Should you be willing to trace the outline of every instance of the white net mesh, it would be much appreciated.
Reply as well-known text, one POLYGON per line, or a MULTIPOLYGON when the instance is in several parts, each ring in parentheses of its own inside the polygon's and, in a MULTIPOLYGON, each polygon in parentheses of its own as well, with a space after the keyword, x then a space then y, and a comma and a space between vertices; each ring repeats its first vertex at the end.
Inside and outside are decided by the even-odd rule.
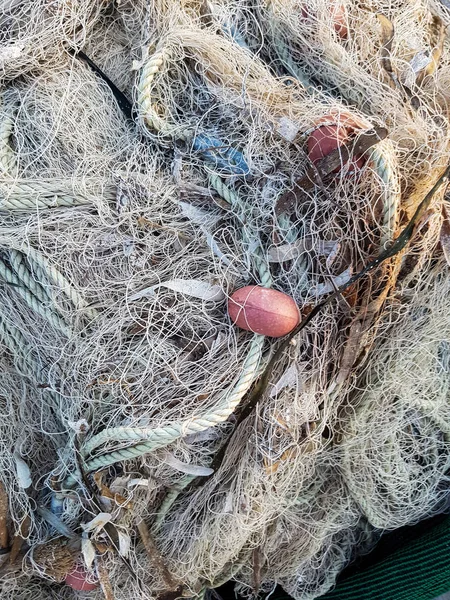
POLYGON ((450 228, 443 185, 417 224, 410 246, 344 290, 347 281, 391 244, 448 162, 448 48, 442 25, 448 17, 446 8, 425 2, 390 3, 268 2, 114 2, 6 0, 0 10, 0 291, 1 393, 0 582, 2 599, 73 598, 79 594, 129 600, 172 594, 197 597, 231 579, 244 596, 271 591, 277 583, 298 600, 313 599, 331 588, 344 565, 374 545, 382 530, 400 527, 447 508, 449 455, 448 266, 450 228), (278 355, 259 403, 244 420, 240 413, 280 343, 235 327, 227 314, 227 299, 238 288, 252 283, 290 294, 305 319, 315 305, 341 286, 343 291, 278 355), (360 155, 340 155, 334 167, 312 162, 310 142, 319 131, 357 140, 386 126, 388 136, 360 155), (81 50, 115 83, 115 90, 76 52, 81 50))

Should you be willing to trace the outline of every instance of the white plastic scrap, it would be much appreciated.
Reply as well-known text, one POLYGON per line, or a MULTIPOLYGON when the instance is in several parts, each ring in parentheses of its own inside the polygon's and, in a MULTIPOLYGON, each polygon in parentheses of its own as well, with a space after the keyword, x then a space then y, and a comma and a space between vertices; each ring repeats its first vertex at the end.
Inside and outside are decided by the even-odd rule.
POLYGON ((129 297, 130 302, 144 297, 153 296, 155 292, 158 288, 162 287, 200 299, 212 301, 220 301, 224 299, 225 295, 221 287, 217 285, 213 285, 207 282, 196 280, 190 280, 177 279, 164 282, 145 288, 129 297))

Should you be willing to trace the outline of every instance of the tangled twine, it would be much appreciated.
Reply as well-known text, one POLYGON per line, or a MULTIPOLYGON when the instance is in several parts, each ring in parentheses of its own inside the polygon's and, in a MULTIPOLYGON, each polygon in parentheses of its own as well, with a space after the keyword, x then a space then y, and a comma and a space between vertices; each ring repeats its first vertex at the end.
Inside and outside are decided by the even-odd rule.
POLYGON ((0 569, 2 599, 77 595, 64 581, 75 559, 101 584, 93 595, 128 599, 165 593, 201 598, 231 579, 241 595, 269 594, 278 583, 297 600, 313 599, 328 591, 349 561, 373 547, 382 531, 409 524, 447 508, 449 463, 448 238, 448 204, 442 184, 403 239, 405 224, 450 159, 446 90, 450 62, 438 18, 445 22, 446 10, 413 3, 375 3, 374 12, 347 1, 343 23, 336 27, 328 2, 269 1, 255 5, 244 0, 198 2, 47 0, 32 3, 11 1, 0 16, 2 81, 0 116, 0 281, 1 411, 0 543, 19 547, 17 558, 0 569), (227 299, 234 290, 251 283, 284 292, 296 301, 306 326, 289 340, 278 341, 238 329, 227 316, 227 299), (307 145, 310 134, 335 128, 349 113, 362 133, 383 125, 389 136, 366 150, 362 168, 341 157, 337 169, 311 163, 307 145), (278 209, 289 194, 289 207, 278 209))

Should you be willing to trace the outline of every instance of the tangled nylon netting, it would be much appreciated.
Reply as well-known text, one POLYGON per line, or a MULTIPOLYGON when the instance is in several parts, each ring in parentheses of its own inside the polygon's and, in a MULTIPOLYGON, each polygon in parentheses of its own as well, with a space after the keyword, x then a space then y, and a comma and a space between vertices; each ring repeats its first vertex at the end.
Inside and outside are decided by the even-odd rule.
POLYGON ((231 579, 244 597, 270 592, 278 583, 297 600, 317 598, 333 586, 338 574, 355 557, 370 550, 382 533, 448 509, 450 454, 450 224, 444 172, 450 158, 448 10, 436 1, 263 0, 152 2, 141 0, 2 0, 0 15, 0 404, 0 584, 2 599, 101 597, 112 599, 201 597, 231 579), (227 314, 227 297, 249 283, 282 291, 295 299, 304 320, 323 300, 332 299, 287 343, 236 328, 227 314), (307 140, 319 128, 351 129, 354 145, 342 144, 331 162, 312 162, 307 140), (401 233, 415 213, 411 237, 401 233), (382 262, 395 240, 405 241, 382 262), (419 204, 436 183, 430 203, 419 204), (354 276, 375 260, 365 277, 354 276))

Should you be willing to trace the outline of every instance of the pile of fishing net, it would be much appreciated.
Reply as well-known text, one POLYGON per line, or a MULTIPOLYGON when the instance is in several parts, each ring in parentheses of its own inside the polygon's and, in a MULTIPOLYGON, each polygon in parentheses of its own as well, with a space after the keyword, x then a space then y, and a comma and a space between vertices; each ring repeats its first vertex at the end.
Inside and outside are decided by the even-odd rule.
POLYGON ((278 584, 297 600, 317 598, 331 588, 342 568, 372 548, 383 533, 448 509, 450 456, 450 225, 446 183, 450 158, 448 9, 429 0, 262 0, 258 3, 247 0, 2 0, 0 15, 0 447, 0 586, 2 599, 99 598, 123 600, 204 596, 230 579, 245 598, 271 592, 278 584), (281 292, 295 301, 302 320, 288 336, 277 338, 237 327, 228 313, 229 296, 246 285, 281 292))

